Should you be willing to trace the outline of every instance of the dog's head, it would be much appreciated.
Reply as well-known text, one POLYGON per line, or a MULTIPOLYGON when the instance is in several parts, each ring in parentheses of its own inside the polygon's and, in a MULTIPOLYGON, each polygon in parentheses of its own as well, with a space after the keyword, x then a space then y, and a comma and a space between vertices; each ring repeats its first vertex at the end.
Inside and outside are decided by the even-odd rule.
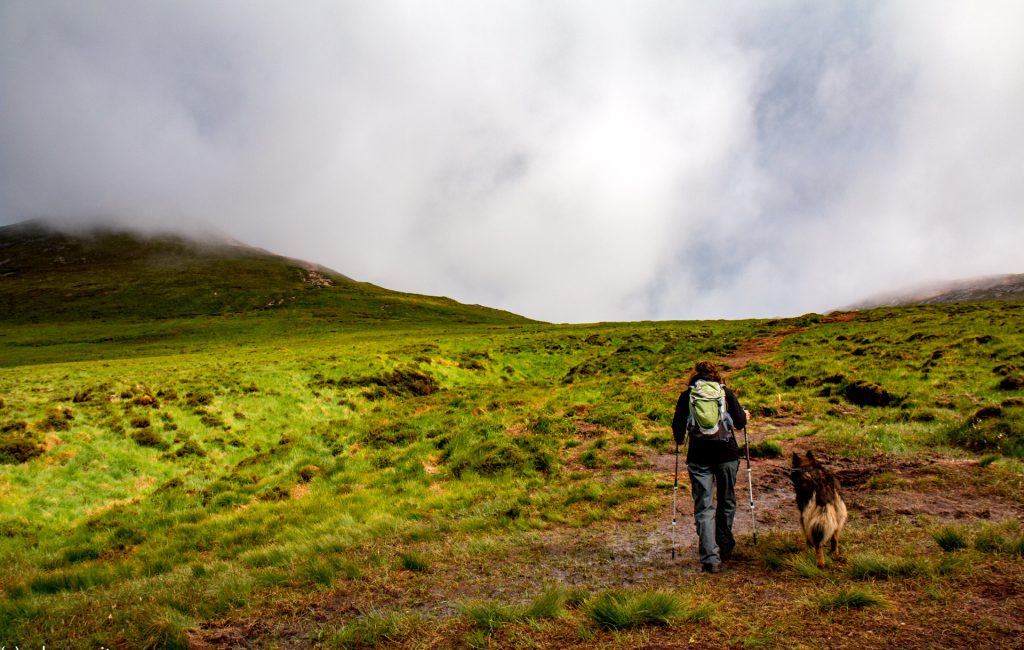
POLYGON ((790 473, 790 477, 798 493, 807 492, 814 490, 815 485, 823 479, 825 471, 824 466, 819 463, 810 450, 802 457, 798 453, 794 452, 792 456, 792 468, 790 473))

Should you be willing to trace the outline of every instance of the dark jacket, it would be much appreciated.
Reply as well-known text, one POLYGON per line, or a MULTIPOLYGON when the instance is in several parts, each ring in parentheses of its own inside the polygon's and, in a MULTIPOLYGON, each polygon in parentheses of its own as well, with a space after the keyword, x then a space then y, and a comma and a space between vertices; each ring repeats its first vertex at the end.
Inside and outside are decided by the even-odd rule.
MULTIPOLYGON (((687 463, 709 466, 732 461, 739 460, 739 448, 734 434, 728 441, 691 438, 686 457, 687 463)), ((675 409, 672 426, 675 441, 679 446, 685 442, 687 432, 686 427, 689 414, 689 404, 690 386, 680 396, 675 409)), ((735 394, 730 388, 725 386, 726 408, 733 421, 734 431, 746 428, 746 415, 735 394)), ((700 379, 710 379, 706 377, 698 376, 693 381, 700 379)))

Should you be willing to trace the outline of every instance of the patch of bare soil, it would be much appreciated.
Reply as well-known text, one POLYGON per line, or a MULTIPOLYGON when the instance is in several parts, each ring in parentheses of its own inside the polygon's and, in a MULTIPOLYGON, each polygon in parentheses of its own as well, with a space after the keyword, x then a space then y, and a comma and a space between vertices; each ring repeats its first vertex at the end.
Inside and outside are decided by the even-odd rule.
MULTIPOLYGON (((770 356, 776 352, 784 339, 791 334, 805 330, 802 326, 784 331, 772 336, 753 339, 745 343, 732 353, 717 360, 718 365, 725 371, 724 375, 727 380, 731 374, 743 369, 751 362, 764 362, 778 364, 769 360, 770 356)), ((662 392, 668 394, 677 394, 686 388, 686 378, 684 377, 667 383, 662 392)))
POLYGON ((719 364, 731 373, 742 369, 752 362, 767 362, 770 356, 776 352, 784 339, 788 336, 807 329, 803 327, 796 327, 779 333, 770 337, 759 338, 750 340, 728 356, 719 359, 719 364))

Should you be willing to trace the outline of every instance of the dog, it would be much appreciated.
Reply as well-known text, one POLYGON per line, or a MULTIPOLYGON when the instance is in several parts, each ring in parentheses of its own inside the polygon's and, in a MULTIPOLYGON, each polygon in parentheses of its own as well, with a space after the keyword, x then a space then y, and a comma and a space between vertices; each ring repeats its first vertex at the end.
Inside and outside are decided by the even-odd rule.
POLYGON ((823 546, 828 541, 833 558, 839 559, 839 538, 847 519, 847 510, 841 495, 839 482, 814 456, 810 450, 802 457, 794 451, 792 458, 792 468, 790 474, 795 490, 797 507, 800 513, 800 521, 808 546, 815 549, 818 569, 823 569, 825 565, 823 546))

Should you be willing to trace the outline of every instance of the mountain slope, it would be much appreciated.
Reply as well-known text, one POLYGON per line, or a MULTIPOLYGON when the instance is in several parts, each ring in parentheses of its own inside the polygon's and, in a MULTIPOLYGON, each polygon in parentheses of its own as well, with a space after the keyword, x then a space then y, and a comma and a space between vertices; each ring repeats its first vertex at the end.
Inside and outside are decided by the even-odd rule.
POLYGON ((173 234, 145 235, 112 228, 99 228, 84 232, 61 232, 41 222, 33 221, 0 228, 0 321, 13 323, 77 321, 110 318, 141 320, 241 313, 280 309, 316 309, 326 316, 349 321, 368 322, 417 320, 484 323, 524 322, 528 320, 500 310, 462 304, 449 299, 400 293, 353 280, 337 272, 307 262, 286 258, 221 237, 200 241, 173 234))
POLYGON ((845 308, 851 310, 858 310, 882 307, 945 304, 971 302, 1024 300, 1024 274, 1008 274, 934 283, 882 294, 867 299, 845 308))

